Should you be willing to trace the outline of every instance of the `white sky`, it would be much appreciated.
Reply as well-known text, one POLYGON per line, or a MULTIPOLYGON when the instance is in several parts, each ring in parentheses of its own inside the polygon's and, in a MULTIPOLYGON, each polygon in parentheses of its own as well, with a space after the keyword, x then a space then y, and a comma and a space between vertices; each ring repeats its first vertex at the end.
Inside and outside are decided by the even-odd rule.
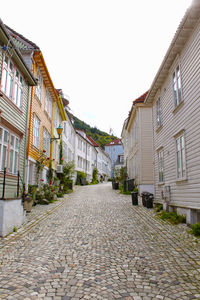
POLYGON ((111 127, 115 134, 120 138, 123 122, 127 117, 133 101, 149 89, 180 22, 187 8, 191 4, 191 0, 59 0, 55 1, 49 0, 36 0, 32 1, 22 0, 7 0, 1 2, 1 18, 3 22, 39 46, 42 52, 55 87, 60 88, 70 97, 70 106, 74 115, 89 124, 109 133, 111 127))

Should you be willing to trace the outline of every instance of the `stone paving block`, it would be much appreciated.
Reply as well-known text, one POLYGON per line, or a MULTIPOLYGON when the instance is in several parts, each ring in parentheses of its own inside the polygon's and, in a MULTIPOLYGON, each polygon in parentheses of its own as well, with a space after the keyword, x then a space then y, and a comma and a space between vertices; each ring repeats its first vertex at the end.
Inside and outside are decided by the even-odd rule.
POLYGON ((1 290, 0 299, 45 299, 65 300, 74 299, 124 299, 145 300, 200 299, 200 243, 195 242, 196 238, 188 234, 186 225, 173 226, 158 219, 152 209, 147 209, 141 206, 132 207, 130 196, 121 195, 112 189, 110 184, 102 184, 100 185, 77 187, 74 193, 67 195, 61 204, 50 213, 46 215, 42 207, 40 220, 40 209, 36 206, 36 212, 29 216, 31 227, 27 223, 23 230, 0 243, 1 250, 0 265, 2 270, 0 274, 1 290))

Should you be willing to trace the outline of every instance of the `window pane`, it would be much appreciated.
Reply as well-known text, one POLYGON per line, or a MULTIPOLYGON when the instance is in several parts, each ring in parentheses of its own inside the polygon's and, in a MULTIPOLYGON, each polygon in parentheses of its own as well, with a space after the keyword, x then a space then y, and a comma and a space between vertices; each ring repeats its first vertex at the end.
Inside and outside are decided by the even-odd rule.
POLYGON ((2 128, 0 128, 0 141, 2 141, 2 137, 3 133, 2 128))
POLYGON ((18 152, 15 151, 15 157, 14 164, 14 168, 13 173, 16 174, 18 170, 18 152))
POLYGON ((14 150, 10 150, 10 155, 9 168, 9 172, 12 173, 13 169, 13 164, 14 150))
POLYGON ((7 148, 4 144, 3 146, 3 147, 2 151, 3 149, 2 154, 2 162, 1 167, 2 171, 6 166, 7 162, 7 148))
POLYGON ((2 89, 5 94, 6 94, 6 88, 7 84, 6 86, 8 72, 7 71, 4 67, 2 77, 2 89))

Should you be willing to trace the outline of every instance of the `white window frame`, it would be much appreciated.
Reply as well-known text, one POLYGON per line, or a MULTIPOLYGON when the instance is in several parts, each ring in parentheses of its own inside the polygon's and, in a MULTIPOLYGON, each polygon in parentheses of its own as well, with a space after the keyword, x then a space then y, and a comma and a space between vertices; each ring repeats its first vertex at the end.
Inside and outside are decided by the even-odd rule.
POLYGON ((50 139, 51 137, 49 133, 46 128, 44 128, 43 135, 43 150, 47 151, 46 152, 46 156, 49 157, 50 157, 50 139))
POLYGON ((162 110, 161 101, 160 96, 156 102, 156 121, 157 127, 160 127, 163 123, 162 114, 162 110))
POLYGON ((34 121, 33 136, 33 145, 37 148, 39 149, 40 135, 40 119, 36 116, 38 115, 34 114, 34 121))
POLYGON ((10 135, 10 139, 9 156, 9 173, 14 174, 16 175, 18 171, 19 152, 19 142, 20 142, 18 137, 12 134, 10 135), (12 156, 11 156, 11 152, 12 150, 13 156, 12 156), (13 145, 12 142, 12 137, 13 139, 13 145), (11 157, 12 157, 12 162, 11 160, 11 157))
POLYGON ((54 121, 54 127, 57 128, 58 127, 59 117, 58 112, 58 108, 57 104, 55 104, 55 108, 54 121))
POLYGON ((37 72, 37 78, 38 80, 36 88, 36 93, 37 97, 41 103, 42 93, 42 89, 43 81, 41 73, 38 67, 37 72))
POLYGON ((45 110, 47 113, 50 119, 52 118, 52 99, 48 90, 47 88, 46 90, 46 97, 45 106, 45 110))
POLYGON ((157 151, 158 159, 158 179, 159 183, 163 183, 164 181, 164 149, 162 148, 157 151))
POLYGON ((9 131, 5 129, 2 127, 0 127, 1 131, 0 142, 0 171, 4 171, 4 168, 7 167, 8 152, 9 142, 9 131), (7 134, 7 140, 5 140, 5 131, 7 134), (5 150, 5 154, 3 157, 3 148, 5 150))
POLYGON ((185 180, 186 178, 186 159, 185 142, 185 135, 183 131, 182 133, 177 136, 176 136, 175 140, 176 154, 176 176, 177 180, 185 180))
POLYGON ((180 65, 177 65, 177 66, 174 71, 173 74, 173 88, 174 100, 174 104, 176 108, 182 101, 182 89, 181 80, 180 69, 180 65))
POLYGON ((6 168, 10 174, 15 175, 17 175, 19 166, 20 143, 20 138, 16 135, 13 133, 9 132, 9 130, 1 126, 0 128, 1 132, 0 139, 0 171, 4 171, 4 168, 6 168), (7 149, 5 150, 5 154, 3 157, 3 149, 7 149), (7 138, 5 141, 5 132, 7 134, 7 138), (13 139, 13 143, 12 144, 11 139, 13 139), (11 157, 11 153, 12 151, 13 155, 11 157), (12 162, 11 160, 12 157, 12 162))
POLYGON ((20 109, 22 108, 23 96, 23 87, 24 81, 23 77, 12 61, 7 54, 4 56, 3 65, 2 75, 1 88, 2 90, 9 99, 20 109))

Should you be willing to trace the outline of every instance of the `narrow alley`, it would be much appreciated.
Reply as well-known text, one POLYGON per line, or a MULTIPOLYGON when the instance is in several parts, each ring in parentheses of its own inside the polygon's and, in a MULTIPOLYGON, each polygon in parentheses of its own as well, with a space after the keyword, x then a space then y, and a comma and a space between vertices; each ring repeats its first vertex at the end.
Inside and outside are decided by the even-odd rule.
POLYGON ((156 218, 152 209, 149 210, 141 206, 132 206, 130 196, 121 195, 116 191, 112 190, 110 182, 96 185, 77 187, 73 193, 67 196, 61 205, 45 218, 36 223, 31 229, 13 239, 1 248, 0 261, 1 270, 0 275, 0 299, 58 299, 62 300, 93 299, 124 299, 128 300, 171 299, 200 299, 200 246, 194 237, 187 232, 188 228, 184 225, 173 226, 156 218))

